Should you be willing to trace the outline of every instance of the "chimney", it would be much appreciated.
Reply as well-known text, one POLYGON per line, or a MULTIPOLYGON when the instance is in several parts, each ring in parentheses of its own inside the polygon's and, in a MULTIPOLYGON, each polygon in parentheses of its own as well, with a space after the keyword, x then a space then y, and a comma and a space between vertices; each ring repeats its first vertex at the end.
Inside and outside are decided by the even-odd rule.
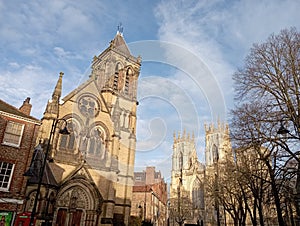
POLYGON ((30 102, 30 97, 27 97, 23 103, 23 104, 19 109, 21 112, 29 116, 30 116, 30 114, 32 106, 29 102, 30 102))
POLYGON ((147 166, 146 169, 146 184, 154 184, 155 182, 155 167, 151 166, 147 166))

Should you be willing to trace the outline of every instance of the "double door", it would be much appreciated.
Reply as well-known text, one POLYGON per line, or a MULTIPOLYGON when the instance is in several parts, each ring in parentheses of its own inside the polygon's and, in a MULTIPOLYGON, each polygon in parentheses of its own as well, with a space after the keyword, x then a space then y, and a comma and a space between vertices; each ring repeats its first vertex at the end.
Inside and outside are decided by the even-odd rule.
POLYGON ((56 226, 79 226, 81 225, 82 215, 82 210, 75 210, 70 212, 69 213, 67 209, 59 209, 56 220, 56 226))

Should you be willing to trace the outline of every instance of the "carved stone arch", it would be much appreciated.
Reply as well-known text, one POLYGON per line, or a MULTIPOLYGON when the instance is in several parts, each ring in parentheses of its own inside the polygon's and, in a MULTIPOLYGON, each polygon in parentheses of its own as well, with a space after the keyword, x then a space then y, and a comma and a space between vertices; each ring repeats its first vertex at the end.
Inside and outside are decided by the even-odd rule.
POLYGON ((67 215, 67 220, 71 218, 71 214, 77 211, 82 211, 81 220, 80 225, 84 225, 87 220, 96 222, 100 215, 103 202, 103 198, 99 191, 96 187, 94 183, 88 180, 82 176, 76 176, 64 183, 61 187, 58 192, 56 201, 55 208, 54 222, 61 222, 61 219, 57 219, 60 217, 58 213, 60 209, 65 211, 67 215))
POLYGON ((73 112, 73 113, 68 114, 63 117, 65 119, 68 121, 68 120, 72 120, 72 119, 76 120, 81 127, 84 125, 84 121, 83 121, 82 117, 81 117, 77 114, 73 112))
POLYGON ((123 64, 121 63, 123 62, 117 61, 115 65, 115 73, 119 73, 120 70, 124 68, 123 64))
POLYGON ((77 184, 72 185, 74 186, 69 187, 62 192, 57 198, 57 206, 66 208, 73 209, 79 208, 87 210, 93 209, 95 208, 95 204, 93 202, 93 197, 89 194, 88 194, 87 190, 82 187, 84 186, 77 184))
POLYGON ((106 137, 107 141, 110 137, 110 133, 108 128, 105 123, 104 123, 100 121, 98 121, 94 122, 93 124, 91 124, 90 128, 97 126, 98 126, 102 127, 106 135, 106 137))

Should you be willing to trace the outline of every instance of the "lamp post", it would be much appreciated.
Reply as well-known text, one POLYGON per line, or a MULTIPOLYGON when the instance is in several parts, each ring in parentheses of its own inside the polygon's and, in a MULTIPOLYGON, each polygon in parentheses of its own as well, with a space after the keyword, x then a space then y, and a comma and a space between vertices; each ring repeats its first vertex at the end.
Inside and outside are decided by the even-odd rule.
MULTIPOLYGON (((46 151, 44 155, 44 157, 42 161, 41 169, 38 175, 38 184, 33 207, 31 214, 30 220, 30 224, 28 225, 33 226, 34 224, 34 220, 36 213, 37 205, 40 192, 42 183, 43 176, 45 169, 46 163, 50 149, 51 144, 51 140, 55 132, 56 127, 58 122, 62 120, 65 122, 65 126, 64 128, 59 130, 59 133, 62 134, 70 134, 68 130, 67 129, 67 121, 64 119, 54 119, 52 125, 48 141, 46 151)), ((25 171, 24 176, 32 176, 32 173, 30 168, 29 171, 26 172, 25 171)))
POLYGON ((142 211, 141 218, 142 216, 143 214, 143 221, 146 222, 146 203, 143 201, 141 201, 139 206, 137 207, 142 211), (141 204, 141 203, 143 203, 143 208, 141 204))
MULTIPOLYGON (((300 163, 298 158, 298 160, 296 172, 297 177, 296 180, 296 193, 294 196, 296 211, 297 216, 296 217, 296 226, 300 226, 300 163)), ((300 140, 300 133, 299 128, 295 127, 297 126, 294 127, 296 134, 297 135, 292 134, 283 124, 283 119, 285 118, 282 118, 280 122, 280 127, 277 132, 277 134, 282 135, 284 135, 289 134, 292 138, 300 140)))

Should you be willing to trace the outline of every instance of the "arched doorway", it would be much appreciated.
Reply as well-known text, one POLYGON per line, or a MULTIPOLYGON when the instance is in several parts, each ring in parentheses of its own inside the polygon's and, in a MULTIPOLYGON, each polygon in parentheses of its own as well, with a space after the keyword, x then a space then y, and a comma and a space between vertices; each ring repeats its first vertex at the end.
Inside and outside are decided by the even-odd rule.
POLYGON ((96 225, 99 220, 99 217, 101 213, 101 208, 103 199, 95 186, 84 178, 73 178, 62 186, 58 193, 56 202, 55 209, 54 221, 56 226, 69 226, 92 225, 96 225))

